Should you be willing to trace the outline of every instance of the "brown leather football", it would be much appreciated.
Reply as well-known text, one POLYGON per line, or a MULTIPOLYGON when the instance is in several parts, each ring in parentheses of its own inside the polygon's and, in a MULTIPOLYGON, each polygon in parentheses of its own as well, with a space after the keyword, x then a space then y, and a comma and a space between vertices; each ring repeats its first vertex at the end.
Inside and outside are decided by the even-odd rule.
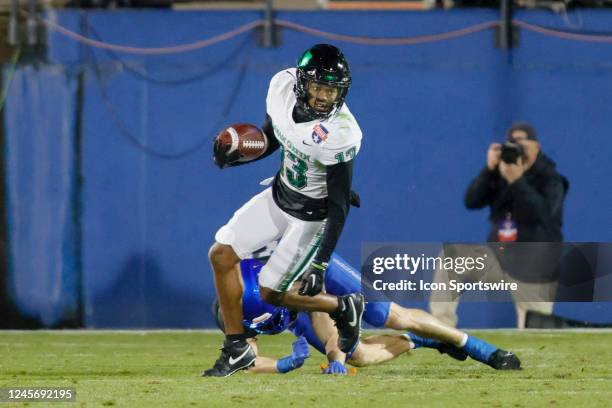
POLYGON ((217 135, 218 144, 230 146, 228 154, 238 150, 240 157, 239 162, 245 162, 255 159, 260 156, 266 151, 268 143, 267 138, 263 132, 256 126, 249 124, 238 123, 240 124, 232 124, 217 135))

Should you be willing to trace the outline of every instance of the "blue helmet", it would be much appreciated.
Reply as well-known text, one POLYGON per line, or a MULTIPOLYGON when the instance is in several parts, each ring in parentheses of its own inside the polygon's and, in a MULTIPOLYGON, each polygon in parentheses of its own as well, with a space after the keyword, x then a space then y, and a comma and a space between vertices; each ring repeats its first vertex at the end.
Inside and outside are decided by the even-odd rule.
MULTIPOLYGON (((244 284, 243 297, 243 324, 249 335, 264 334, 270 335, 280 333, 286 330, 291 322, 291 313, 287 308, 274 306, 263 301, 260 294, 258 283, 258 276, 263 264, 261 260, 255 259, 244 259, 240 264, 242 276, 244 284)), ((216 300, 213 305, 213 314, 220 329, 224 331, 222 314, 216 300)))

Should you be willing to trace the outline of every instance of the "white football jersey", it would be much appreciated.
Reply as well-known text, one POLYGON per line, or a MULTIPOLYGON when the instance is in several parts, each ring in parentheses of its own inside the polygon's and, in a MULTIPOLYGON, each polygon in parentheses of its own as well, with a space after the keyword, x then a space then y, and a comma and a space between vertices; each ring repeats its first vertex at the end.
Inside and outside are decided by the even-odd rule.
POLYGON ((345 103, 337 113, 328 119, 299 123, 294 122, 292 115, 296 102, 296 97, 293 90, 296 80, 296 68, 290 68, 277 73, 271 80, 266 100, 267 114, 271 117, 275 135, 282 148, 282 167, 280 171, 281 180, 286 187, 309 197, 318 199, 327 197, 326 173, 325 166, 351 161, 359 151, 361 143, 362 133, 355 119, 345 103))

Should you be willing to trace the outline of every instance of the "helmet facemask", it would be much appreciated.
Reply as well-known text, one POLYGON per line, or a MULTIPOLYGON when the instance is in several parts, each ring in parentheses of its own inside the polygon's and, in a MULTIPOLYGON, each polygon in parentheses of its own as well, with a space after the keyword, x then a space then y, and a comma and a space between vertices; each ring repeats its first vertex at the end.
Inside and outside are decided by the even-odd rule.
POLYGON ((330 45, 319 44, 306 51, 298 62, 297 71, 297 79, 294 89, 299 107, 309 116, 314 119, 326 119, 334 115, 341 109, 351 83, 351 77, 347 62, 342 54, 337 48, 330 45), (311 83, 332 87, 337 89, 337 94, 335 99, 328 109, 324 111, 310 106, 309 101, 314 96, 309 93, 308 88, 311 83))
POLYGON ((301 109, 307 114, 314 119, 326 119, 332 116, 341 109, 348 91, 348 86, 344 84, 341 85, 336 83, 317 80, 307 75, 300 75, 300 71, 298 71, 298 79, 296 85, 296 95, 301 109), (309 87, 313 84, 327 86, 335 88, 337 93, 335 99, 326 111, 319 110, 312 106, 309 101, 316 96, 309 92, 309 87))

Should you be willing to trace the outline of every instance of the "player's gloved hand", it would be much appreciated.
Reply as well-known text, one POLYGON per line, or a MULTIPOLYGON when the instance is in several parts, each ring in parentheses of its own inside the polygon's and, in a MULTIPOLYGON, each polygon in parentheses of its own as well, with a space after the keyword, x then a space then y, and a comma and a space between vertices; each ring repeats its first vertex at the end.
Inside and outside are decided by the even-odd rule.
POLYGON ((332 361, 323 372, 323 374, 345 375, 349 374, 348 373, 347 369, 342 362, 338 361, 332 361))
POLYGON ((302 277, 302 283, 298 293, 301 295, 314 296, 318 294, 322 291, 323 287, 324 279, 324 274, 327 268, 327 263, 322 263, 315 261, 313 261, 302 277))
POLYGON ((292 344, 293 351, 291 356, 293 361, 294 368, 300 368, 304 363, 305 359, 310 358, 310 353, 308 343, 305 337, 301 336, 292 344))
POLYGON ((238 150, 233 151, 232 153, 228 153, 231 147, 230 145, 225 145, 221 144, 217 138, 213 138, 213 159, 215 164, 221 169, 231 165, 236 162, 240 159, 240 154, 238 150))
POLYGON ((304 364, 304 360, 310 356, 309 348, 306 340, 302 335, 292 344, 292 354, 288 356, 281 359, 277 360, 276 368, 279 373, 287 373, 302 366, 304 364))
POLYGON ((350 205, 356 207, 356 208, 360 208, 360 197, 358 193, 356 191, 352 190, 350 192, 350 205))

